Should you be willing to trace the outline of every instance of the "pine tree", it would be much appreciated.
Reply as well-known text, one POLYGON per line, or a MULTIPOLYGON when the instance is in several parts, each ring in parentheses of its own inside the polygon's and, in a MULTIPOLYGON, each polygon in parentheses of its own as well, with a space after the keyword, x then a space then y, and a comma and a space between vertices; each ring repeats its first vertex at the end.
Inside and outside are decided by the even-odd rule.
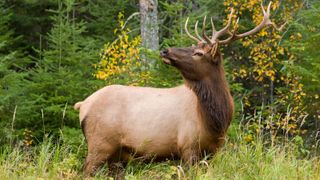
POLYGON ((21 99, 23 93, 22 89, 23 85, 28 83, 28 80, 23 78, 27 75, 26 70, 26 64, 31 61, 27 58, 23 57, 23 54, 21 53, 21 49, 16 49, 16 43, 18 39, 13 37, 13 31, 9 29, 8 25, 12 19, 11 9, 5 8, 3 2, 0 2, 0 67, 0 126, 2 127, 0 131, 0 144, 6 140, 11 139, 15 129, 15 117, 16 110, 21 107, 18 107, 18 103, 21 99))
POLYGON ((300 21, 296 21, 293 25, 293 32, 290 39, 286 40, 287 47, 292 51, 296 58, 294 64, 289 64, 285 67, 302 77, 302 83, 304 84, 304 88, 306 92, 305 103, 307 106, 310 122, 309 120, 308 124, 310 128, 316 128, 319 130, 320 126, 319 122, 320 116, 319 117, 320 111, 319 109, 320 105, 320 59, 320 53, 319 49, 320 47, 319 43, 320 39, 320 20, 319 22, 320 14, 320 2, 313 0, 309 0, 304 9, 300 12, 297 18, 300 21))
POLYGON ((64 127, 79 127, 77 112, 73 110, 73 104, 78 101, 81 100, 100 87, 99 81, 94 79, 93 72, 93 68, 92 64, 99 60, 99 50, 96 46, 96 42, 93 38, 85 36, 86 28, 86 23, 82 21, 78 22, 74 12, 74 1, 65 1, 60 3, 57 10, 51 10, 52 14, 53 27, 47 35, 48 48, 43 50, 41 49, 37 50, 37 57, 33 57, 34 61, 34 68, 28 72, 28 78, 30 83, 25 84, 22 89, 24 93, 22 98, 17 104, 18 108, 16 116, 16 129, 27 129, 31 131, 31 134, 39 139, 45 134, 58 132, 57 130, 64 127))

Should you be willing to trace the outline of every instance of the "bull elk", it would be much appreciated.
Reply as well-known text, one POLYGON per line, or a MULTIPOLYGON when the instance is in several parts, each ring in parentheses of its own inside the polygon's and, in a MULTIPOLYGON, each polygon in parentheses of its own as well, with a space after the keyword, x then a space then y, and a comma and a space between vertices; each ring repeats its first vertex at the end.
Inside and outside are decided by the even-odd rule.
POLYGON ((265 27, 270 25, 275 26, 269 19, 271 2, 266 12, 262 5, 263 19, 259 25, 247 32, 239 34, 234 30, 230 30, 233 14, 232 9, 226 26, 220 30, 216 30, 211 18, 212 32, 211 38, 206 35, 205 30, 206 17, 204 18, 201 38, 197 30, 198 21, 195 25, 195 33, 197 37, 191 35, 187 30, 188 18, 185 24, 185 30, 188 36, 197 42, 197 46, 186 48, 171 48, 161 51, 160 55, 165 63, 173 66, 180 71, 184 79, 184 85, 172 88, 135 87, 116 85, 107 86, 94 93, 83 101, 75 104, 75 109, 80 109, 80 123, 88 144, 88 152, 84 166, 85 175, 92 174, 102 163, 122 160, 126 161, 129 155, 133 153, 137 156, 148 157, 152 156, 159 157, 179 156, 185 162, 192 164, 201 158, 203 154, 214 154, 224 141, 225 135, 232 119, 234 108, 233 99, 230 93, 223 66, 223 59, 218 47, 244 37, 257 33, 265 27), (224 39, 220 37, 230 35, 224 39))

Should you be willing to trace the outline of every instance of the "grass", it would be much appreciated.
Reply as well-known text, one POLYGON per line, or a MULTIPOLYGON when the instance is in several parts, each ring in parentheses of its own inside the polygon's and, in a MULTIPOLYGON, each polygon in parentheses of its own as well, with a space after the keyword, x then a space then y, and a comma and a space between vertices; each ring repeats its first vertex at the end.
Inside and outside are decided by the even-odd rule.
MULTIPOLYGON (((227 141, 225 145, 213 158, 208 158, 191 167, 186 166, 178 161, 170 161, 155 163, 144 163, 137 161, 129 162, 125 169, 124 175, 126 179, 320 179, 320 157, 299 157, 297 149, 294 145, 276 146, 266 148, 261 140, 258 140, 254 143, 246 143, 242 138, 242 134, 237 134, 236 139, 227 141)), ((9 146, 2 148, 0 154, 0 179, 82 179, 81 167, 84 160, 85 152, 85 144, 80 142, 77 146, 65 140, 55 144, 49 137, 40 145, 33 147, 19 147, 13 148, 9 146)), ((107 166, 98 171, 94 179, 105 179, 108 171, 107 166)))

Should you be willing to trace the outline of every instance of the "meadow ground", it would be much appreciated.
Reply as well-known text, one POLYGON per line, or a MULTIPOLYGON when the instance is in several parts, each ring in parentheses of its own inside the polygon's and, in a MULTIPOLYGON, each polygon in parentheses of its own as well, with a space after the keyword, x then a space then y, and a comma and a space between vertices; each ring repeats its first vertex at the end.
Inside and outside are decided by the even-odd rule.
MULTIPOLYGON (((197 164, 191 167, 184 165, 179 161, 170 161, 151 163, 145 163, 133 160, 124 168, 123 176, 127 179, 320 179, 320 157, 315 155, 301 155, 301 150, 295 145, 290 143, 274 146, 266 146, 260 137, 249 143, 244 139, 241 132, 238 132, 235 139, 228 139, 223 148, 213 157, 204 159, 197 164)), ((79 144, 75 145, 62 138, 54 143, 49 137, 42 143, 33 147, 12 147, 8 146, 1 149, 0 156, 0 179, 82 179, 83 177, 81 170, 86 151, 86 145, 84 140, 79 144)), ((107 165, 101 168, 93 179, 104 179, 109 174, 107 165)))

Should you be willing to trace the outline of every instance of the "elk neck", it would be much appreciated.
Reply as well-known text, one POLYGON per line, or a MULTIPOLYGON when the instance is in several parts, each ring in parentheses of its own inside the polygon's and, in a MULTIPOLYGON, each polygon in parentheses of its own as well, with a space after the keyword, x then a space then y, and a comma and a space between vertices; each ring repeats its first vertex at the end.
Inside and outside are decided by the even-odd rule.
POLYGON ((227 83, 223 67, 222 65, 218 65, 221 67, 215 67, 214 71, 207 77, 199 81, 187 82, 187 85, 193 90, 196 95, 198 99, 198 109, 202 118, 204 125, 210 134, 219 136, 224 135, 231 121, 233 113, 233 100, 229 90, 228 83, 227 83))

